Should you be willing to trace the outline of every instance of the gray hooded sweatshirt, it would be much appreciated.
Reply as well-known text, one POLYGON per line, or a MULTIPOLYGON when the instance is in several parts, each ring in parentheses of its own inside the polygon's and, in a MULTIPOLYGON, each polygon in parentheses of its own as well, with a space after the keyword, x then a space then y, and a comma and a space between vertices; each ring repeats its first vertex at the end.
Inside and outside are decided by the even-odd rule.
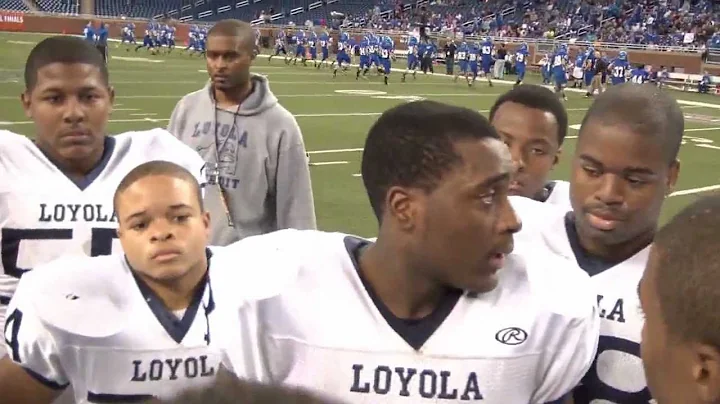
POLYGON ((216 108, 210 84, 202 89, 184 96, 176 106, 171 116, 168 131, 197 151, 207 163, 216 163, 219 171, 218 185, 209 185, 205 190, 205 205, 211 216, 211 245, 226 245, 246 237, 288 228, 303 229, 316 229, 316 223, 310 177, 302 135, 298 125, 292 114, 279 104, 277 99, 270 89, 266 77, 252 74, 253 91, 241 105, 226 109, 216 108), (229 219, 234 223, 234 228, 228 225, 229 219))

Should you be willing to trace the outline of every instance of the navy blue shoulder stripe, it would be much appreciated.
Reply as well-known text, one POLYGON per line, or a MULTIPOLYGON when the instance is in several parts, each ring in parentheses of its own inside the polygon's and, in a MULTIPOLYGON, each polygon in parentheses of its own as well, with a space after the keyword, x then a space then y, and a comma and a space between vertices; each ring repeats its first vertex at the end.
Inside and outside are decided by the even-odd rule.
POLYGON ((93 403, 101 404, 110 403, 123 403, 123 404, 144 402, 153 398, 153 395, 135 394, 115 394, 95 393, 89 391, 87 395, 87 400, 93 403))

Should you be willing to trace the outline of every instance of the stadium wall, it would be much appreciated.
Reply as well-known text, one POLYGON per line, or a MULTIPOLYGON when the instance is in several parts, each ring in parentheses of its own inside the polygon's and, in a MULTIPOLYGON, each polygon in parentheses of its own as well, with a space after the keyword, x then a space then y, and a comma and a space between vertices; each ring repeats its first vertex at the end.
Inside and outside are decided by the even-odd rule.
MULTIPOLYGON (((80 34, 88 21, 88 17, 32 14, 19 12, 0 11, 0 31, 8 31, 59 34, 80 34)), ((677 73, 698 74, 702 73, 703 64, 699 53, 684 53, 674 52, 627 49, 631 63, 641 63, 655 67, 664 66, 674 68, 677 73)), ((122 26, 129 21, 135 22, 137 33, 144 32, 147 20, 127 20, 107 18, 92 17, 93 20, 101 20, 109 24, 110 38, 119 38, 122 26)), ((542 57, 543 52, 541 48, 548 44, 530 44, 529 48, 531 61, 536 65, 542 57)), ((182 40, 188 36, 189 25, 184 23, 177 23, 177 32, 176 36, 182 40)), ((406 49, 405 43, 408 35, 397 34, 394 38, 397 48, 402 50, 406 49)), ((276 27, 259 27, 264 37, 274 38, 276 27)), ((612 58, 622 49, 601 49, 612 58)), ((512 51, 519 43, 508 43, 507 48, 512 51)), ((720 76, 720 66, 709 73, 720 76)), ((440 47, 445 44, 441 40, 440 47)), ((571 50, 575 47, 570 45, 571 50)))

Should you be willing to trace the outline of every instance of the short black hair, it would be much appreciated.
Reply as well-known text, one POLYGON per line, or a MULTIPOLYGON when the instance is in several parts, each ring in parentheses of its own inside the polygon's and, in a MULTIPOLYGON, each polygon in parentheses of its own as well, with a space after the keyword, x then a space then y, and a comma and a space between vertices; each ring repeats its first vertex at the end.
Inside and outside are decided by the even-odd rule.
POLYGON ((55 36, 44 39, 40 42, 32 49, 27 58, 24 71, 25 86, 27 91, 32 91, 37 83, 37 73, 41 68, 54 63, 73 64, 78 63, 91 65, 97 68, 101 75, 104 84, 109 85, 109 74, 107 66, 100 51, 90 42, 78 37, 70 36, 55 36))
POLYGON ((247 22, 234 19, 227 19, 217 22, 208 32, 208 37, 217 36, 240 37, 243 41, 243 47, 246 49, 254 49, 255 45, 255 38, 252 26, 247 22))
POLYGON ((203 196, 201 187, 193 174, 183 167, 174 163, 166 161, 156 160, 141 164, 132 170, 122 179, 115 192, 113 200, 114 209, 117 214, 117 202, 120 195, 128 188, 141 179, 151 176, 167 176, 185 181, 194 185, 196 189, 199 206, 201 210, 204 210, 203 196))
POLYGON ((238 403, 249 404, 336 404, 336 402, 323 399, 306 391, 288 386, 272 385, 267 385, 240 379, 220 365, 214 383, 202 388, 189 389, 174 398, 166 399, 151 399, 145 404, 234 404, 238 403))
POLYGON ((468 139, 500 138, 487 119, 476 111, 433 101, 417 101, 396 106, 384 112, 370 129, 365 143, 361 166, 361 174, 371 205, 379 221, 382 217, 384 201, 389 188, 393 186, 417 187, 429 192, 435 188, 438 182, 449 169, 460 162, 461 158, 453 145, 458 141, 468 139))
POLYGON ((642 84, 627 83, 612 86, 596 98, 583 119, 579 133, 579 140, 583 134, 583 128, 590 122, 596 122, 605 126, 620 125, 629 127, 634 134, 653 137, 663 145, 665 156, 669 165, 675 162, 679 152, 684 132, 684 115, 677 101, 667 92, 652 84, 642 84))
POLYGON ((720 251, 717 244, 720 239, 720 194, 716 193, 695 200, 674 217, 655 235, 651 263, 656 269, 656 289, 663 318, 670 332, 686 341, 699 342, 712 345, 720 349, 720 319, 717 308, 720 304, 720 251))
POLYGON ((501 95, 490 109, 489 118, 491 123, 499 107, 508 102, 516 103, 526 107, 551 113, 555 117, 558 127, 558 144, 562 145, 567 134, 568 128, 568 116, 565 107, 555 93, 548 89, 542 86, 530 84, 523 84, 501 95))

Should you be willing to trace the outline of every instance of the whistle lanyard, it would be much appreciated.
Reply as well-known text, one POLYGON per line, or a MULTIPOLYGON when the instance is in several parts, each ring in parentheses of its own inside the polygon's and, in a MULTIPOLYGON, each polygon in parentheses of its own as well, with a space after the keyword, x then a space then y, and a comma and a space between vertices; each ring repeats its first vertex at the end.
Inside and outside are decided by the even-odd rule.
POLYGON ((218 135, 218 114, 219 108, 214 99, 214 93, 213 95, 214 119, 213 125, 214 129, 215 162, 206 162, 206 180, 209 185, 217 186, 226 216, 228 226, 234 228, 234 221, 230 209, 226 192, 220 183, 220 156, 225 149, 231 137, 230 134, 237 130, 236 121, 240 108, 240 103, 233 114, 233 124, 221 144, 218 135))

